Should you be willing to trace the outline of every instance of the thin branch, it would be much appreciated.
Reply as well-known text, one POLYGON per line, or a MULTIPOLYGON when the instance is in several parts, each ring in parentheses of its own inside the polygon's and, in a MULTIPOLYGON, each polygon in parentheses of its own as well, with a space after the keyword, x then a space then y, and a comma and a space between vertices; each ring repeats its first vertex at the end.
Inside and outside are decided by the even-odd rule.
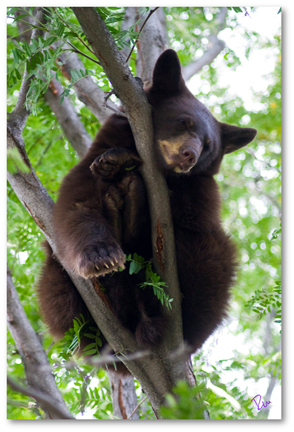
MULTIPOLYGON (((104 367, 107 365, 112 365, 116 363, 125 362, 129 362, 142 359, 147 357, 150 359, 152 352, 147 350, 142 351, 137 351, 132 354, 128 354, 124 356, 116 355, 116 356, 108 354, 102 354, 98 357, 88 357, 83 359, 83 364, 87 364, 96 368, 104 367)), ((70 360, 66 362, 61 362, 55 361, 55 365, 58 365, 70 370, 78 367, 78 362, 77 364, 74 360, 70 360)), ((51 367, 48 363, 48 365, 41 366, 38 368, 42 371, 48 371, 53 372, 51 367)), ((52 348, 52 344, 50 347, 52 348)))
POLYGON ((270 169, 274 169, 275 170, 280 174, 281 174, 281 169, 278 168, 269 164, 268 162, 258 158, 256 155, 256 153, 253 149, 247 148, 244 149, 249 153, 258 161, 269 167, 270 169))
POLYGON ((107 103, 106 102, 105 107, 109 109, 113 112, 123 117, 127 118, 127 116, 124 112, 120 111, 119 110, 114 108, 107 103))
POLYGON ((139 403, 127 419, 128 420, 130 420, 133 415, 140 406, 147 398, 147 396, 145 396, 139 403))
MULTIPOLYGON (((55 7, 51 8, 53 9, 59 18, 65 25, 67 27, 72 31, 74 31, 73 30, 67 22, 63 20, 64 19, 60 16, 55 7)), ((76 32, 76 36, 81 43, 93 54, 95 55, 94 51, 85 43, 81 37, 80 38, 76 32)), ((87 57, 95 62, 97 62, 98 61, 94 60, 89 57, 87 57)), ((78 52, 82 54, 84 53, 78 52)), ((76 49, 75 46, 74 48, 76 49)), ((71 46, 73 46, 72 44, 71 46)))
MULTIPOLYGON (((24 311, 13 283, 10 272, 8 270, 7 279, 7 318, 8 326, 22 360, 24 367, 27 381, 30 386, 45 395, 52 400, 56 408, 65 415, 71 416, 60 393, 57 387, 53 376, 49 368, 49 362, 36 333, 32 327, 24 311)), ((49 410, 48 414, 54 417, 56 415, 49 410)), ((46 407, 41 406, 44 411, 46 407)))
POLYGON ((72 47, 74 52, 81 55, 86 58, 97 64, 101 66, 100 62, 99 62, 91 57, 85 54, 76 48, 73 44, 68 41, 67 40, 67 44, 71 46, 72 47))
MULTIPOLYGON (((108 105, 106 109, 103 105, 105 92, 93 81, 92 76, 85 76, 85 77, 74 83, 73 86, 80 101, 84 103, 99 121, 102 125, 111 113, 111 108, 115 109, 115 106, 111 101, 108 105)), ((71 51, 64 51, 57 60, 63 64, 59 67, 61 72, 66 78, 67 80, 71 81, 71 72, 74 70, 81 70, 86 71, 85 66, 77 54, 71 51)), ((55 42, 54 47, 58 46, 60 44, 55 42)), ((66 44, 64 48, 66 49, 66 44)))
POLYGON ((26 404, 22 402, 8 398, 7 399, 7 405, 11 405, 23 408, 31 408, 35 409, 37 408, 37 404, 35 403, 31 403, 32 406, 29 406, 29 404, 26 404))
POLYGON ((262 177, 256 177, 254 180, 255 185, 256 189, 259 193, 260 194, 267 198, 272 204, 273 205, 278 209, 279 213, 279 217, 281 220, 282 215, 282 211, 281 206, 277 200, 273 197, 268 194, 264 191, 258 186, 258 181, 262 179, 262 177))
POLYGON ((74 419, 72 416, 57 407, 53 399, 49 397, 45 394, 35 389, 21 386, 9 377, 7 377, 7 384, 15 391, 23 394, 36 400, 50 412, 54 415, 54 418, 61 419, 74 419))
POLYGON ((143 23, 140 29, 136 39, 130 52, 125 62, 128 63, 128 62, 135 47, 137 43, 141 33, 145 25, 154 12, 158 9, 160 8, 158 7, 156 7, 152 10, 151 10, 143 23))
MULTIPOLYGON (((136 70, 136 75, 140 77, 144 83, 144 87, 148 87, 152 84, 153 72, 156 61, 160 55, 168 45, 168 38, 166 26, 165 15, 162 7, 157 10, 152 16, 152 19, 146 21, 144 28, 141 32, 140 37, 137 43, 136 70)), ((125 13, 125 21, 122 25, 122 30, 124 30, 131 26, 136 24, 136 31, 138 19, 140 22, 140 7, 127 7, 125 13)))
POLYGON ((217 33, 209 36, 209 40, 211 45, 211 47, 206 50, 201 58, 189 64, 183 68, 182 73, 183 71, 183 76, 185 80, 189 80, 192 76, 199 72, 205 65, 209 65, 220 53, 225 47, 225 43, 217 37, 218 33, 224 29, 227 12, 227 7, 222 7, 215 21, 218 23, 218 29, 217 33))
POLYGON ((110 90, 112 91, 106 93, 104 99, 103 105, 104 107, 109 109, 115 113, 123 117, 127 118, 127 116, 123 111, 119 111, 119 110, 109 105, 108 104, 108 99, 109 99, 111 95, 115 94, 114 90, 110 90))

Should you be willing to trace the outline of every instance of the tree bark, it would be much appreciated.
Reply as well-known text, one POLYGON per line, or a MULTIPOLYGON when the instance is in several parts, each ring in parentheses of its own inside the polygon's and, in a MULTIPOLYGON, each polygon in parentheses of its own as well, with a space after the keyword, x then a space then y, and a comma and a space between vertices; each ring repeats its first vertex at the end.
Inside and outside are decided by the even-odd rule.
MULTIPOLYGON (((152 218, 152 236, 154 251, 154 261, 157 272, 164 278, 168 285, 168 295, 174 299, 172 313, 167 312, 169 320, 169 327, 162 345, 152 352, 151 356, 134 361, 129 361, 125 363, 131 372, 139 381, 150 401, 157 416, 159 407, 164 401, 165 394, 170 391, 178 379, 187 379, 184 362, 175 356, 169 356, 173 351, 182 345, 182 337, 180 293, 175 272, 176 264, 174 241, 167 189, 164 177, 156 170, 154 160, 152 124, 150 107, 140 86, 132 77, 103 21, 93 8, 73 8, 89 41, 123 104, 133 131, 139 153, 144 162, 143 167, 144 180, 149 193, 149 201, 152 218)), ((29 175, 19 172, 13 175, 9 173, 9 180, 17 195, 44 233, 55 252, 54 233, 52 227, 52 213, 53 203, 34 172, 27 157, 21 137, 21 132, 28 113, 20 109, 23 104, 28 86, 24 84, 16 110, 12 113, 8 125, 8 144, 12 147, 16 145, 30 169, 29 175)), ((126 354, 139 350, 133 335, 123 328, 99 296, 90 282, 75 276, 68 272, 82 296, 94 319, 115 352, 126 354)), ((144 69, 142 61, 142 69, 146 75, 146 81, 150 80, 151 69, 144 69)), ((150 40, 150 33, 146 32, 146 40, 150 40)), ((156 49, 163 49, 160 43, 156 49)), ((145 37, 142 31, 142 42, 145 37)))
MULTIPOLYGON (((152 84, 152 77, 155 64, 159 56, 167 47, 168 43, 168 39, 165 20, 165 16, 162 8, 158 8, 152 15, 152 17, 146 22, 137 42, 136 73, 142 80, 145 88, 152 84)), ((140 7, 128 7, 126 10, 126 14, 125 21, 123 25, 124 30, 139 21, 134 30, 139 31, 144 21, 147 17, 149 12, 143 15, 140 15, 140 7)))
POLYGON ((131 415, 138 403, 134 385, 134 380, 132 376, 122 376, 112 371, 108 371, 108 375, 110 382, 112 399, 113 403, 113 415, 117 417, 122 419, 126 419, 137 420, 139 419, 139 414, 136 410, 132 416, 131 415))
MULTIPOLYGON (((97 84, 93 81, 92 77, 88 76, 76 82, 73 86, 80 101, 84 103, 90 110, 99 121, 102 125, 108 117, 108 116, 112 114, 112 110, 104 106, 105 94, 97 84)), ((85 67, 79 57, 76 53, 70 53, 70 51, 66 51, 61 55, 59 60, 63 63, 61 67, 61 72, 70 82, 71 78, 71 72, 76 69, 85 71, 85 67)), ((107 105, 115 109, 115 106, 109 99, 107 105)))
POLYGON ((168 190, 163 174, 157 170, 153 142, 153 127, 151 117, 151 111, 144 92, 140 86, 132 76, 105 24, 98 13, 92 8, 72 8, 76 15, 91 46, 124 106, 131 127, 133 132, 138 152, 144 163, 142 173, 147 191, 152 222, 153 261, 157 272, 161 275, 168 285, 167 293, 174 299, 172 312, 166 312, 168 320, 168 327, 163 341, 157 351, 164 362, 169 376, 170 388, 180 379, 186 379, 185 372, 185 365, 171 359, 168 354, 183 344, 181 312, 181 294, 179 289, 172 219, 170 210, 168 190))
POLYGON ((81 159, 87 152, 92 142, 92 140, 79 118, 70 101, 67 97, 64 98, 62 104, 60 96, 64 89, 62 85, 56 79, 52 79, 45 95, 47 101, 50 107, 55 114, 63 130, 66 137, 77 152, 81 159))
POLYGON ((51 406, 39 400, 41 408, 48 414, 50 418, 72 418, 58 389, 55 382, 54 377, 49 369, 49 363, 45 352, 23 309, 14 286, 10 272, 7 270, 7 318, 8 326, 22 360, 29 388, 37 390, 52 404, 56 406, 58 412, 54 411, 51 406))
MULTIPOLYGON (((9 134, 8 139, 10 146, 14 146, 22 149, 21 153, 24 159, 30 168, 30 173, 23 173, 19 171, 15 174, 8 173, 8 179, 16 194, 25 207, 29 212, 43 232, 55 253, 56 251, 52 219, 53 202, 37 177, 29 162, 22 143, 18 142, 15 137, 9 134)), ((93 318, 111 346, 114 352, 127 356, 128 354, 140 351, 140 347, 137 344, 134 337, 128 330, 124 328, 112 313, 97 292, 91 282, 73 274, 64 266, 87 306, 93 318)), ((164 395, 169 392, 174 384, 170 377, 169 372, 165 365, 164 359, 161 358, 158 353, 154 352, 150 356, 135 360, 123 362, 130 371, 138 380, 148 396, 155 412, 158 413, 159 406, 164 403, 164 395)), ((62 265, 62 258, 56 255, 62 265)), ((8 122, 8 128, 11 129, 11 127, 8 122)))

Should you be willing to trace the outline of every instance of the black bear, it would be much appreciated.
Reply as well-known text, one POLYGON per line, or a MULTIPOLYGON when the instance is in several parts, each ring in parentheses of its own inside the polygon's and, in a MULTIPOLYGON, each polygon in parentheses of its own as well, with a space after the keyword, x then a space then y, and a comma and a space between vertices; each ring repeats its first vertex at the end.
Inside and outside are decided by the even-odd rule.
MULTIPOLYGON (((253 140, 256 134, 255 129, 232 126, 217 121, 203 104, 194 97, 185 85, 178 56, 173 50, 167 49, 158 59, 154 69, 152 86, 145 92, 152 107, 154 138, 159 168, 165 173, 169 190, 174 227, 180 288, 183 295, 182 308, 184 340, 191 346, 191 352, 195 352, 212 333, 225 317, 237 263, 234 245, 221 227, 220 212, 221 203, 218 187, 213 177, 219 170, 223 156, 244 146, 253 140)), ((54 226, 58 253, 68 268, 85 278, 99 278, 105 289, 105 294, 114 313, 135 336, 139 344, 157 344, 164 330, 164 317, 161 304, 151 290, 137 288, 142 279, 141 273, 130 275, 128 271, 116 271, 125 265, 125 255, 137 253, 147 260, 152 258, 151 238, 148 205, 144 184, 140 174, 141 161, 138 156, 130 126, 126 118, 114 113, 100 130, 87 154, 70 172, 63 181, 54 211, 54 226)), ((73 319, 81 314, 89 315, 86 306, 69 278, 48 247, 47 258, 38 286, 38 292, 42 313, 51 333, 60 339, 73 324, 73 319)))

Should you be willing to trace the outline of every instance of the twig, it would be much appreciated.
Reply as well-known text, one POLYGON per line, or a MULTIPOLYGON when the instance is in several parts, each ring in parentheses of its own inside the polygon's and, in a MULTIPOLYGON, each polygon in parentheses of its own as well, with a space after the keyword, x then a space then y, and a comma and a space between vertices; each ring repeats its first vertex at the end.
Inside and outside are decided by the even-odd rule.
POLYGON ((128 62, 138 40, 143 29, 146 23, 152 15, 159 7, 157 7, 150 11, 147 17, 142 25, 137 37, 129 54, 125 62, 126 63, 128 62))
POLYGON ((72 47, 73 51, 77 54, 79 54, 97 64, 99 64, 100 67, 102 65, 96 60, 86 54, 85 54, 81 51, 76 48, 73 44, 68 41, 66 43, 72 47))
MULTIPOLYGON (((55 7, 51 8, 53 9, 59 18, 65 25, 67 27, 72 31, 74 30, 68 25, 69 24, 65 21, 64 21, 57 11, 55 7)), ((83 38, 80 38, 76 32, 75 32, 78 39, 91 53, 95 55, 94 51, 81 39, 83 38)), ((88 58, 92 59, 89 57, 88 57, 88 58)))
POLYGON ((139 407, 147 398, 147 396, 145 396, 139 403, 135 408, 128 418, 126 419, 129 420, 130 420, 133 415, 139 407))
POLYGON ((58 408, 57 409, 56 403, 50 398, 43 393, 32 388, 29 389, 18 384, 13 380, 9 377, 7 377, 7 383, 11 388, 17 392, 21 393, 38 401, 42 405, 47 408, 47 409, 50 413, 55 414, 56 419, 57 418, 64 419, 72 419, 74 418, 63 411, 58 408))
POLYGON ((188 80, 202 69, 205 65, 209 65, 220 53, 225 47, 225 42, 219 39, 218 38, 218 33, 225 27, 225 23, 227 12, 227 8, 223 7, 216 18, 216 22, 218 23, 217 33, 211 34, 208 38, 212 46, 206 50, 202 56, 198 59, 190 63, 183 68, 183 76, 186 82, 188 80))
POLYGON ((52 348, 56 343, 56 342, 57 341, 53 340, 46 350, 45 353, 46 351, 46 355, 48 355, 48 354, 52 348))
MULTIPOLYGON (((10 399, 8 397, 7 401, 7 405, 11 405, 16 406, 23 408, 36 408, 36 406, 29 406, 29 404, 26 404, 22 402, 20 402, 16 400, 10 399)), ((36 405, 35 402, 34 404, 36 405)), ((32 402, 31 404, 33 404, 32 402)))
POLYGON ((123 117, 127 118, 127 115, 125 113, 118 110, 114 108, 107 104, 104 106, 109 109, 115 113, 123 117))
POLYGON ((67 40, 67 44, 71 46, 73 48, 74 52, 81 55, 90 60, 99 65, 101 65, 100 62, 99 62, 91 57, 85 54, 76 48, 73 44, 68 41, 67 40))
POLYGON ((278 209, 279 212, 279 216, 280 220, 282 216, 282 210, 280 205, 278 201, 273 197, 272 197, 261 189, 258 185, 258 181, 263 178, 259 176, 254 179, 255 186, 257 191, 262 195, 265 197, 278 209))
POLYGON ((266 161, 262 160, 257 157, 255 152, 254 151, 254 150, 248 148, 244 149, 250 154, 258 161, 262 163, 270 168, 275 170, 279 172, 280 174, 281 172, 282 171, 278 168, 274 166, 272 166, 266 161))
POLYGON ((124 112, 120 111, 115 108, 108 105, 107 102, 107 101, 111 95, 115 94, 114 89, 109 92, 107 92, 104 99, 103 106, 104 107, 109 109, 115 113, 123 117, 127 118, 127 116, 124 112))
MULTIPOLYGON (((144 351, 139 351, 129 355, 124 356, 102 355, 99 357, 83 358, 83 364, 90 365, 96 367, 105 367, 105 365, 122 362, 123 360, 129 362, 142 359, 146 357, 151 356, 151 351, 146 350, 144 351)), ((64 363, 55 361, 55 366, 61 366, 69 370, 80 367, 78 365, 74 360, 70 360, 64 363)), ((42 365, 38 367, 38 371, 42 371, 43 372, 48 371, 52 372, 52 367, 49 365, 42 365)))

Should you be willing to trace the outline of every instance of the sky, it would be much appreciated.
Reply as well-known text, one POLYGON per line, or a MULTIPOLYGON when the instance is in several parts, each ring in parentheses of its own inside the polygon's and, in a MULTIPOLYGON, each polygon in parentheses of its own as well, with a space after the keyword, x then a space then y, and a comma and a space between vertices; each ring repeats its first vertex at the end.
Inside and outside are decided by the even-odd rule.
MULTIPOLYGON (((218 37, 225 42, 227 46, 235 52, 240 58, 242 64, 233 70, 224 65, 221 54, 215 61, 219 78, 218 84, 222 88, 227 88, 229 94, 241 97, 244 101, 244 105, 247 110, 259 110, 259 105, 254 99, 253 94, 256 92, 264 92, 271 82, 269 76, 274 69, 275 65, 275 58, 272 54, 272 50, 252 50, 250 57, 246 60, 245 53, 247 42, 243 35, 245 31, 256 31, 266 39, 272 40, 274 34, 276 34, 281 26, 281 14, 277 14, 279 7, 261 7, 253 12, 249 12, 251 16, 245 16, 242 12, 237 15, 239 25, 232 30, 228 27, 219 33, 218 37)), ((197 96, 197 89, 202 85, 199 73, 190 80, 189 87, 192 92, 197 96)), ((233 14, 234 12, 228 12, 233 14)))

